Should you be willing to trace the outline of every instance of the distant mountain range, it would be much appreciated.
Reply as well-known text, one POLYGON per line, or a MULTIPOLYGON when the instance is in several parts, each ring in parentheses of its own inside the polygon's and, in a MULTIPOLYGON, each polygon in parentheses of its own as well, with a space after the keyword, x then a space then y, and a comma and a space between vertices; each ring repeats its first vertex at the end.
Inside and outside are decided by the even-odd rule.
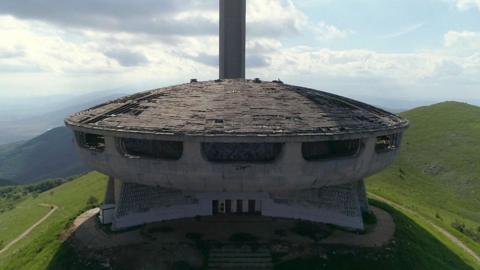
POLYGON ((14 185, 15 183, 4 179, 0 179, 0 187, 3 186, 14 185))
POLYGON ((28 140, 58 126, 62 126, 64 118, 76 112, 109 100, 117 98, 126 94, 113 91, 101 91, 99 92, 76 96, 63 96, 39 97, 31 98, 31 97, 11 99, 5 98, 0 99, 0 114, 4 116, 0 118, 0 145, 8 144, 15 142, 28 140))
POLYGON ((62 178, 84 173, 90 171, 79 158, 74 148, 73 141, 73 134, 65 127, 61 127, 50 130, 31 140, 21 143, 17 143, 0 147, 0 180, 0 185, 7 180, 18 184, 29 183, 51 178, 62 178))

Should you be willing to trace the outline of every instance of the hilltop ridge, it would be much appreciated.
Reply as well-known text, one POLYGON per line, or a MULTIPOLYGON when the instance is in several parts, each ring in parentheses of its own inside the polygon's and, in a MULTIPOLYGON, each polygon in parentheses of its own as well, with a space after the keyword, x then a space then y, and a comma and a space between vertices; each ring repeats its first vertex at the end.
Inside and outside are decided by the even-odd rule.
MULTIPOLYGON (((367 182, 369 191, 416 210, 420 213, 431 218, 448 229, 453 230, 452 224, 457 222, 472 230, 480 229, 480 107, 460 102, 443 102, 435 105, 420 107, 400 114, 411 122, 410 128, 406 131, 400 155, 393 165, 386 170, 370 178, 367 182)), ((480 253, 480 243, 476 243, 465 237, 465 241, 469 242, 472 248, 480 253)))

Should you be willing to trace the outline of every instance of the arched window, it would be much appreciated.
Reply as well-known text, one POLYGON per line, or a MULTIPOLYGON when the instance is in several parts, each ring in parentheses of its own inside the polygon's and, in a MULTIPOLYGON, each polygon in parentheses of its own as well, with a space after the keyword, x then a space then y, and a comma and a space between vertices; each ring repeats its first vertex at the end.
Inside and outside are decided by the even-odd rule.
POLYGON ((274 161, 280 153, 282 149, 282 143, 202 143, 202 151, 209 161, 218 162, 265 162, 274 161))
POLYGON ((126 156, 134 158, 162 159, 173 160, 178 160, 182 157, 183 151, 183 142, 173 141, 147 140, 140 139, 122 138, 120 141, 120 145, 123 152, 126 156))
POLYGON ((105 137, 102 135, 94 134, 79 132, 75 132, 75 135, 77 143, 80 147, 90 150, 97 151, 104 151, 105 149, 105 137))
POLYGON ((397 134, 386 135, 377 137, 375 149, 377 153, 382 153, 395 150, 399 148, 401 143, 401 134, 397 133, 397 134))
POLYGON ((331 159, 347 157, 354 156, 359 152, 360 148, 360 140, 355 140, 331 141, 310 142, 306 142, 302 144, 302 152, 304 159, 309 161, 331 159))

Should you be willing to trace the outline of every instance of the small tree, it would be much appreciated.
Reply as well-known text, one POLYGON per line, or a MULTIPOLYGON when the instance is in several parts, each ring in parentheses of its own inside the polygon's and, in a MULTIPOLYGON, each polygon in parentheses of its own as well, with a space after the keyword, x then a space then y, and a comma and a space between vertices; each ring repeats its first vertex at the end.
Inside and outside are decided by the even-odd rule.
POLYGON ((87 201, 87 205, 90 206, 96 206, 98 203, 98 199, 94 196, 90 196, 87 201))

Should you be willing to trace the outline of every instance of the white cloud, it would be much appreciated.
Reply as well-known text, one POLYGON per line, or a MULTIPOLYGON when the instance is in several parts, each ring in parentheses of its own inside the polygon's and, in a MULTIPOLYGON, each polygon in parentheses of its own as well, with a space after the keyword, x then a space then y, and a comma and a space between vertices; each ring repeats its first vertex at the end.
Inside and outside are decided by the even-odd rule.
POLYGON ((247 17, 248 35, 252 37, 276 37, 297 35, 308 25, 308 19, 303 12, 298 9, 291 0, 263 0, 259 1, 247 1, 247 17))
MULTIPOLYGON (((186 81, 190 78, 213 79, 217 77, 218 39, 218 14, 216 9, 199 4, 194 11, 180 8, 170 0, 162 3, 172 3, 169 16, 178 27, 155 33, 160 28, 140 29, 141 25, 148 23, 162 24, 162 11, 132 10, 133 15, 119 10, 110 14, 105 6, 95 13, 106 15, 107 26, 81 23, 91 17, 86 10, 71 15, 84 19, 71 21, 67 27, 59 26, 66 18, 59 18, 44 9, 41 17, 26 7, 17 12, 17 17, 0 15, 0 95, 22 90, 22 94, 57 93, 87 89, 108 89, 136 85, 140 82, 146 82, 153 87, 186 81), (185 30, 187 25, 198 23, 197 28, 185 30), (126 22, 135 24, 123 29, 126 22), (122 16, 127 16, 123 23, 122 16)), ((279 77, 287 82, 329 90, 344 89, 355 92, 383 94, 388 92, 416 96, 420 90, 425 96, 448 91, 447 87, 454 85, 456 90, 464 87, 464 93, 477 91, 480 84, 480 33, 448 31, 444 37, 444 47, 433 50, 400 54, 396 53, 382 53, 367 49, 357 50, 336 50, 319 47, 312 41, 309 46, 297 46, 290 38, 309 38, 313 36, 321 44, 338 39, 347 38, 351 32, 323 21, 315 22, 310 19, 289 0, 248 1, 247 75, 273 80, 279 77)), ((392 38, 410 33, 422 27, 421 22, 383 37, 392 38)), ((121 0, 121 6, 128 5, 126 1, 121 0)), ((189 0, 189 3, 201 3, 199 1, 189 0)), ((105 3, 115 4, 109 0, 105 3)))
POLYGON ((469 52, 480 51, 480 32, 460 31, 448 31, 444 36, 444 45, 446 48, 453 49, 469 53, 469 52))
POLYGON ((480 0, 455 0, 457 8, 460 10, 464 11, 469 9, 472 8, 477 8, 480 12, 480 0))
POLYGON ((208 48, 217 46, 215 39, 206 37, 196 38, 180 38, 178 42, 172 45, 156 42, 145 36, 125 33, 106 33, 91 31, 72 31, 64 32, 49 24, 37 22, 22 21, 9 16, 0 16, 0 35, 2 39, 0 46, 0 95, 12 94, 25 95, 64 93, 72 90, 79 91, 90 89, 108 89, 122 87, 126 85, 133 85, 143 81, 168 83, 185 80, 190 77, 207 78, 215 76, 216 72, 215 68, 207 68, 191 59, 184 57, 185 52, 193 53, 208 52, 208 48))
POLYGON ((317 38, 321 41, 326 41, 335 39, 339 39, 346 38, 347 36, 347 32, 339 29, 336 27, 332 25, 330 25, 325 22, 320 22, 314 26, 314 34, 315 32, 317 38))
POLYGON ((381 38, 386 39, 390 39, 400 37, 411 33, 423 27, 425 24, 423 21, 422 23, 418 23, 411 25, 410 25, 399 31, 387 34, 382 36, 381 38))

